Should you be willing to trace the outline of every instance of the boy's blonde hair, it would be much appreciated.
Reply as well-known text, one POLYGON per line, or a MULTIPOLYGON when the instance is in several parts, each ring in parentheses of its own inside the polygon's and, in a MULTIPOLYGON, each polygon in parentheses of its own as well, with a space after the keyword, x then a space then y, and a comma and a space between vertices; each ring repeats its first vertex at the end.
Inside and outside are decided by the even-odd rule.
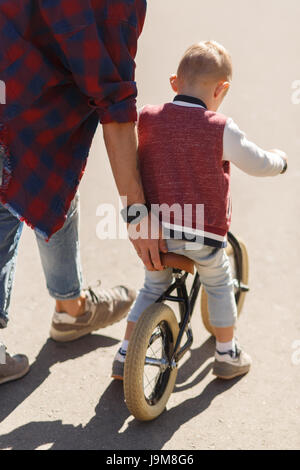
POLYGON ((178 79, 183 80, 190 84, 199 78, 202 78, 206 80, 222 80, 231 81, 232 77, 232 62, 231 57, 227 50, 221 45, 215 41, 206 41, 195 44, 188 48, 180 62, 177 72, 178 79))

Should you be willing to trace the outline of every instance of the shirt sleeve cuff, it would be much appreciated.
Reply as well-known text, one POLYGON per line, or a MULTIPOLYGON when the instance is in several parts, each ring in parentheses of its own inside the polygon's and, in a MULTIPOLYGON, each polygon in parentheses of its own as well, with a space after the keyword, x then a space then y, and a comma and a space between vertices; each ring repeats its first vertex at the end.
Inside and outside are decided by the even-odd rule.
POLYGON ((281 172, 280 173, 280 174, 284 174, 287 170, 288 166, 287 161, 283 159, 283 168, 281 172))
POLYGON ((113 104, 106 109, 100 108, 97 109, 99 117, 101 124, 106 124, 112 122, 124 123, 129 122, 137 122, 137 117, 136 98, 128 100, 113 104))

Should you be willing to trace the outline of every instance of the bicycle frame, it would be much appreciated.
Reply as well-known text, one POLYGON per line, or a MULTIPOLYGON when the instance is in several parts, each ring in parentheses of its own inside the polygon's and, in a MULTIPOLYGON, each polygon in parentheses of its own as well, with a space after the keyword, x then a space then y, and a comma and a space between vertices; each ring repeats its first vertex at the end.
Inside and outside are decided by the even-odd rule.
MULTIPOLYGON (((186 280, 189 273, 181 271, 180 269, 173 269, 173 273, 175 280, 163 294, 159 298, 156 302, 162 302, 167 300, 177 302, 179 303, 180 321, 179 326, 180 330, 176 341, 172 357, 168 359, 171 367, 175 367, 178 362, 190 348, 193 342, 193 337, 192 330, 190 326, 190 322, 201 285, 200 277, 198 271, 194 276, 194 280, 189 293, 187 291, 186 280), (185 332, 187 335, 187 341, 181 348, 180 345, 185 332), (177 291, 177 295, 170 295, 176 289, 177 291)), ((228 232, 228 240, 233 249, 235 261, 238 285, 237 286, 236 301, 238 301, 241 292, 249 290, 248 286, 243 285, 240 281, 242 270, 242 255, 241 248, 238 241, 231 232, 228 232)))
POLYGON ((175 280, 156 302, 162 302, 167 300, 177 302, 179 303, 179 309, 181 320, 179 324, 180 330, 176 342, 172 358, 170 358, 170 364, 177 363, 190 348, 193 342, 193 336, 191 327, 189 325, 197 298, 201 285, 200 278, 198 272, 195 274, 193 284, 188 295, 186 284, 185 282, 188 275, 188 273, 184 273, 178 269, 173 269, 173 273, 175 277, 175 280), (180 344, 185 331, 187 335, 187 341, 180 349, 180 344), (176 289, 177 291, 177 296, 170 294, 176 289))

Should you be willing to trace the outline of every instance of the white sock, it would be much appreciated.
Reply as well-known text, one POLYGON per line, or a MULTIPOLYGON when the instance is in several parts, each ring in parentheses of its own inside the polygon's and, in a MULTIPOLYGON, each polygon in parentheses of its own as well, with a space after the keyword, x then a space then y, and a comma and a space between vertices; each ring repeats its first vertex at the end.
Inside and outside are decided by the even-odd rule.
POLYGON ((122 352, 126 354, 128 347, 129 341, 124 339, 122 343, 121 348, 122 352))
POLYGON ((115 360, 117 360, 120 362, 124 363, 126 358, 126 354, 128 347, 129 340, 123 340, 122 344, 117 353, 115 357, 115 360))
POLYGON ((235 339, 234 337, 231 341, 227 342, 220 342, 216 341, 216 350, 221 353, 225 353, 230 351, 234 351, 235 353, 235 348, 236 342, 235 344, 235 339))

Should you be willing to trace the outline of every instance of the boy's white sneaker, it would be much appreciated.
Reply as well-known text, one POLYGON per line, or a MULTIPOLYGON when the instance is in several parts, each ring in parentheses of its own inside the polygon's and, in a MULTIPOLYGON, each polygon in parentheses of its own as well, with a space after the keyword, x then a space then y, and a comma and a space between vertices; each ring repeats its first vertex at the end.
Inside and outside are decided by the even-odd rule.
POLYGON ((213 366, 213 374, 222 379, 227 380, 232 379, 238 376, 248 373, 252 363, 251 357, 237 346, 236 347, 235 351, 230 351, 223 353, 216 350, 215 355, 215 360, 213 366))

